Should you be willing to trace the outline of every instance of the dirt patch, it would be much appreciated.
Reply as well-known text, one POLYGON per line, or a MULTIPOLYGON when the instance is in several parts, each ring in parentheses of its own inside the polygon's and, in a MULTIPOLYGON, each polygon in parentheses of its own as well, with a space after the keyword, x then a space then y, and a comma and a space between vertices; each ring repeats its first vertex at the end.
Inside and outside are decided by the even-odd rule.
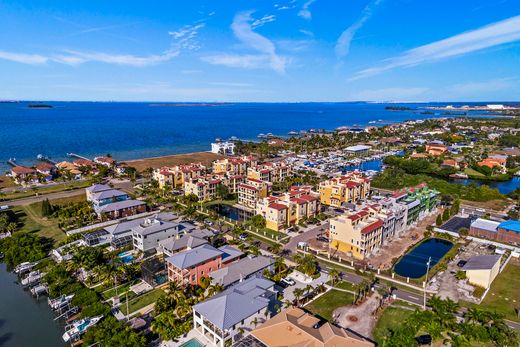
POLYGON ((461 201, 461 205, 465 205, 477 208, 483 208, 487 210, 489 213, 489 210, 500 212, 504 210, 510 203, 508 200, 504 200, 498 199, 497 200, 483 201, 484 202, 476 201, 471 201, 463 200, 461 201))
POLYGON ((215 160, 225 157, 225 156, 209 152, 194 152, 196 153, 191 153, 168 156, 157 157, 134 160, 125 161, 123 162, 135 168, 139 171, 142 171, 148 167, 157 168, 164 166, 173 166, 177 165, 190 163, 195 162, 202 162, 204 165, 209 166, 215 160))
POLYGON ((338 308, 333 312, 333 316, 339 326, 353 330, 362 335, 367 337, 371 336, 371 333, 377 321, 377 317, 372 314, 379 306, 380 298, 378 294, 374 294, 369 297, 361 304, 358 306, 346 306, 338 308))

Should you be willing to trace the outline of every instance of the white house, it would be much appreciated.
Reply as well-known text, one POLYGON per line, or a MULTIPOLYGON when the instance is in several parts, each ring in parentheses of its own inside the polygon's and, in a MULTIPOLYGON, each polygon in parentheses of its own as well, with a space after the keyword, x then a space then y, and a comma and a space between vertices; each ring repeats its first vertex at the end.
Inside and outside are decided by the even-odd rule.
POLYGON ((222 142, 215 142, 211 144, 211 151, 212 153, 229 155, 233 155, 235 152, 235 144, 232 142, 228 141, 224 141, 222 142))

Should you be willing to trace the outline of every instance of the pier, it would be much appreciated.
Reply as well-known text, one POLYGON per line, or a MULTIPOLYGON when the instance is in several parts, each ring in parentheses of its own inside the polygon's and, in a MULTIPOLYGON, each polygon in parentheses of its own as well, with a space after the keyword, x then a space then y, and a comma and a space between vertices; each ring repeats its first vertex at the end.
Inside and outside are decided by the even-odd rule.
POLYGON ((90 161, 91 159, 85 157, 78 154, 72 153, 67 153, 67 156, 70 157, 78 159, 88 160, 90 161))
POLYGON ((16 163, 16 159, 14 158, 9 158, 11 159, 7 160, 7 164, 13 167, 19 166, 16 163))
POLYGON ((49 163, 56 166, 57 162, 52 160, 48 157, 42 154, 38 154, 37 156, 37 160, 49 163))

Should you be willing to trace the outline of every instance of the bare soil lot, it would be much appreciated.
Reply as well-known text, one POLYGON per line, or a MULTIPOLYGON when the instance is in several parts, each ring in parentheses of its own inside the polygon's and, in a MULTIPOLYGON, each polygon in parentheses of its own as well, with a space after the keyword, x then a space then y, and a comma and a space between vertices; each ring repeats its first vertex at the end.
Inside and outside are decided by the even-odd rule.
POLYGON ((208 152, 196 152, 192 153, 158 157, 147 158, 134 160, 125 161, 123 162, 135 168, 139 171, 142 171, 148 167, 157 168, 164 166, 173 166, 182 164, 186 164, 194 162, 201 162, 205 165, 210 165, 215 160, 226 157, 225 156, 208 152))

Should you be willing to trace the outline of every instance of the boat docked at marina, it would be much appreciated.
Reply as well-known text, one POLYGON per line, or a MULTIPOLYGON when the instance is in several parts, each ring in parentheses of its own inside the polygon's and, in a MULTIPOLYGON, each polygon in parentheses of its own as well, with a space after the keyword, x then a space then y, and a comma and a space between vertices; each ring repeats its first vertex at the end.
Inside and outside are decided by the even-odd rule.
POLYGON ((62 337, 65 342, 73 341, 79 338, 83 334, 90 328, 98 323, 103 317, 103 315, 99 315, 101 316, 97 316, 90 318, 90 317, 78 320, 72 323, 65 332, 62 337))
POLYGON ((68 296, 63 295, 57 298, 52 299, 48 297, 48 303, 51 309, 56 310, 68 305, 71 301, 74 296, 74 294, 70 294, 72 295, 66 295, 68 296))

